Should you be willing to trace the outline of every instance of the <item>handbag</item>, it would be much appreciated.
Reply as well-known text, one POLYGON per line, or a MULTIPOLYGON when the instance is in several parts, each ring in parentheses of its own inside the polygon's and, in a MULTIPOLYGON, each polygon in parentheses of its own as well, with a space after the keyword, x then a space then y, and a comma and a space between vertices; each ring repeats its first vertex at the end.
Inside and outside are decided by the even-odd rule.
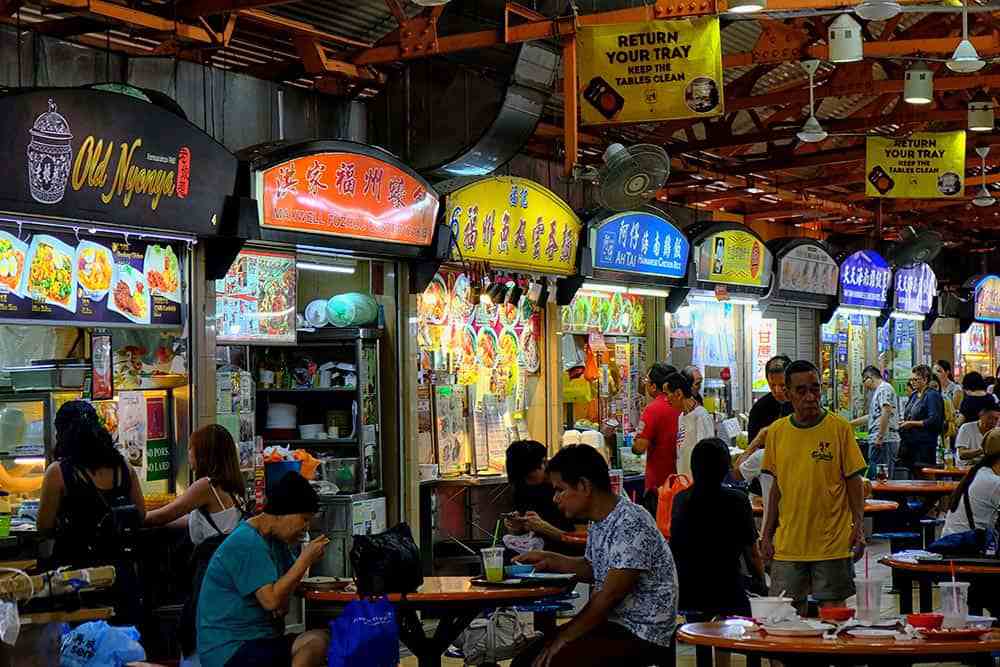
POLYGON ((419 551, 413 539, 410 527, 405 522, 398 524, 385 532, 373 535, 354 535, 350 556, 357 589, 361 596, 374 596, 389 593, 407 593, 415 591, 423 584, 423 574, 419 551))
POLYGON ((327 667, 396 667, 400 661, 399 648, 399 632, 394 605, 384 599, 374 600, 356 600, 349 603, 341 614, 329 624, 330 640, 327 657, 327 667))
POLYGON ((990 535, 994 530, 975 528, 975 523, 967 488, 963 494, 963 504, 968 522, 973 529, 951 534, 940 538, 927 547, 928 551, 946 556, 980 556, 984 554, 988 543, 996 540, 995 535, 990 535))
POLYGON ((458 643, 462 648, 466 665, 493 664, 503 660, 510 660, 520 653, 526 645, 535 639, 541 633, 529 634, 520 620, 516 611, 510 608, 502 608, 497 610, 487 618, 477 618, 471 622, 458 643))

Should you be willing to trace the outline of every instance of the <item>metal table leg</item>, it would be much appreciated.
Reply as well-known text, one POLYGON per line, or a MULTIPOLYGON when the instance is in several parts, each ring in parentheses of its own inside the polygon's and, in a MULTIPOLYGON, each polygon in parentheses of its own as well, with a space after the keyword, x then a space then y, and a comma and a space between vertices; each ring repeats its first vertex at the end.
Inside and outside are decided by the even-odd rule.
POLYGON ((912 577, 901 570, 899 571, 894 571, 897 576, 899 603, 899 610, 902 615, 913 613, 913 593, 912 589, 913 581, 912 577))
POLYGON ((932 586, 933 582, 931 578, 927 577, 920 577, 918 581, 919 585, 919 600, 921 613, 926 613, 933 612, 932 586))
POLYGON ((400 639, 417 658, 419 667, 440 667, 443 653, 447 648, 472 621, 477 615, 476 611, 461 612, 456 615, 441 615, 436 631, 432 637, 427 637, 417 612, 411 609, 399 611, 399 623, 400 639))

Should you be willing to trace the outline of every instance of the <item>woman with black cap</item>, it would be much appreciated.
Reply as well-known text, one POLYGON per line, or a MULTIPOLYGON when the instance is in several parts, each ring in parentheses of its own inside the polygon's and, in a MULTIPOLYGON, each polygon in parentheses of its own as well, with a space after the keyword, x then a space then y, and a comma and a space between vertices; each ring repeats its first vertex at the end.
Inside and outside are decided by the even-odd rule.
POLYGON ((86 401, 74 400, 61 405, 55 417, 56 440, 54 453, 55 461, 48 466, 43 479, 37 523, 40 536, 54 538, 51 556, 42 553, 44 565, 82 567, 112 565, 116 566, 116 581, 111 593, 117 622, 138 622, 141 604, 131 541, 145 514, 142 490, 134 468, 128 464, 115 446, 109 433, 100 423, 94 407, 86 401))
POLYGON ((289 599, 311 566, 321 559, 329 539, 323 535, 304 545, 297 559, 293 558, 289 547, 300 542, 319 507, 318 495, 299 473, 289 472, 270 490, 263 513, 240 523, 216 551, 205 574, 198 602, 198 650, 202 667, 246 667, 264 665, 275 667, 325 665, 329 636, 326 631, 309 631, 298 636, 285 635, 283 620, 288 610, 289 599))

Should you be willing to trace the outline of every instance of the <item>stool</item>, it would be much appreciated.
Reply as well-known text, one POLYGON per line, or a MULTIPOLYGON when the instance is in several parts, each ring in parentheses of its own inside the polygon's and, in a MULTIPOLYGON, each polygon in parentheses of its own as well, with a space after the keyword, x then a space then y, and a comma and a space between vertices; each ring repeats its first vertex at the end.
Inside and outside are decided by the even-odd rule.
MULTIPOLYGON (((921 545, 921 534, 914 532, 902 531, 898 532, 874 533, 871 538, 886 540, 890 541, 890 553, 896 553, 903 550, 911 548, 919 548, 921 545)), ((895 570, 893 570, 891 576, 892 588, 891 592, 898 593, 899 589, 895 570)))
POLYGON ((513 608, 519 612, 534 614, 534 629, 546 635, 548 635, 555 631, 556 627, 556 614, 561 611, 570 611, 574 608, 572 604, 568 602, 561 602, 558 600, 544 601, 545 600, 516 606, 513 608))
POLYGON ((923 545, 922 549, 926 550, 928 545, 934 542, 936 538, 936 527, 945 523, 944 518, 926 518, 919 520, 922 527, 923 545))

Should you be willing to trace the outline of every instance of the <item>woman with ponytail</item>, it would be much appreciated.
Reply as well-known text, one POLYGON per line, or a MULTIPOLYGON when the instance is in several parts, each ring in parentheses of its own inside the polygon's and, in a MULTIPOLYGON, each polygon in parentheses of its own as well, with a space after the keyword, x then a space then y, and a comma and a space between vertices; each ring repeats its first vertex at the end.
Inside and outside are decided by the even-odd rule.
POLYGON ((723 485, 731 467, 730 451, 724 442, 717 438, 706 438, 697 443, 691 453, 692 486, 677 495, 673 507, 670 544, 676 563, 680 593, 679 609, 696 614, 706 620, 722 615, 750 615, 750 608, 741 561, 745 558, 752 578, 763 581, 763 575, 754 552, 757 536, 750 503, 745 492, 723 485))
POLYGON ((981 460, 968 471, 949 501, 949 508, 942 531, 942 536, 978 529, 988 530, 996 528, 1000 509, 1000 429, 993 429, 986 436, 982 444, 983 455, 981 460), (970 526, 964 498, 967 494, 974 524, 970 526))

